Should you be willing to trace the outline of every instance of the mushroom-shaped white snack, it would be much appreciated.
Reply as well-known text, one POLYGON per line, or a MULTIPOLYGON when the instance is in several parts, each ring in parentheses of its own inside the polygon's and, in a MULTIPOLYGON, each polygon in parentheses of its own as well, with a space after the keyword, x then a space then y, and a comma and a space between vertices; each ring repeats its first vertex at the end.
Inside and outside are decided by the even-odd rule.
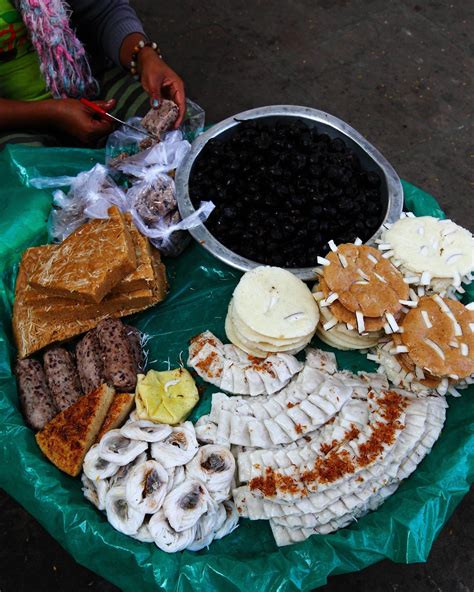
POLYGON ((186 548, 191 551, 198 551, 209 546, 214 538, 214 534, 219 518, 219 511, 213 511, 209 512, 206 512, 199 520, 196 525, 196 535, 194 541, 186 548))
POLYGON ((194 541, 196 530, 196 525, 178 532, 172 528, 163 510, 161 510, 153 515, 148 524, 148 529, 157 547, 168 553, 178 552, 183 550, 194 541))
POLYGON ((217 505, 202 482, 196 479, 189 479, 174 489, 167 495, 163 504, 163 511, 172 528, 178 532, 185 530, 194 526, 202 515, 208 511, 217 509, 217 505))
POLYGON ((121 428, 121 433, 128 438, 148 442, 158 442, 168 437, 171 433, 172 429, 169 425, 156 423, 146 420, 138 420, 133 422, 128 423, 121 428))
POLYGON ((197 454, 187 466, 186 471, 188 476, 202 481, 216 501, 221 501, 228 497, 229 490, 235 471, 235 458, 228 448, 217 445, 207 445, 200 448, 197 454))
POLYGON ((120 485, 124 486, 127 479, 133 468, 139 464, 141 464, 147 460, 147 452, 142 452, 130 463, 124 466, 120 466, 118 470, 110 479, 110 487, 114 487, 120 485))
POLYGON ((154 539, 150 532, 149 528, 147 523, 143 523, 140 527, 135 535, 132 535, 133 537, 141 542, 148 543, 153 543, 154 539))
POLYGON ((99 444, 99 453, 100 457, 108 461, 116 463, 117 465, 124 466, 131 462, 141 453, 148 449, 148 443, 143 441, 133 440, 126 437, 117 428, 106 433, 102 438, 99 444))
POLYGON ((152 444, 151 451, 151 455, 166 468, 170 468, 186 464, 194 457, 198 450, 199 446, 195 436, 195 431, 191 422, 185 422, 183 425, 172 428, 172 432, 162 441, 152 444))
POLYGON ((194 426, 197 439, 200 443, 207 444, 215 444, 216 440, 217 430, 217 424, 210 421, 209 415, 205 415, 200 417, 194 426))
POLYGON ((101 480, 93 481, 87 477, 85 473, 83 473, 81 478, 83 485, 82 489, 85 497, 94 505, 100 510, 105 510, 105 500, 109 485, 107 480, 101 480))
POLYGON ((87 477, 93 481, 104 479, 106 479, 114 475, 121 466, 117 464, 106 460, 100 457, 99 452, 99 444, 94 444, 89 450, 85 457, 83 465, 83 470, 87 477))
POLYGON ((168 473, 161 464, 153 460, 149 460, 135 467, 127 478, 125 488, 127 501, 132 507, 145 513, 151 514, 156 512, 160 509, 167 492, 168 473))
POLYGON ((105 507, 108 520, 115 529, 127 535, 133 535, 137 533, 144 520, 145 513, 131 507, 127 501, 124 487, 114 487, 108 491, 106 498, 105 507))
POLYGON ((185 472, 185 466, 179 466, 167 469, 168 476, 168 480, 167 489, 168 492, 175 488, 179 485, 184 482, 186 477, 185 472))
POLYGON ((238 526, 239 516, 235 504, 229 500, 225 500, 221 505, 225 510, 225 519, 221 526, 217 528, 214 535, 214 539, 220 539, 234 531, 238 526))

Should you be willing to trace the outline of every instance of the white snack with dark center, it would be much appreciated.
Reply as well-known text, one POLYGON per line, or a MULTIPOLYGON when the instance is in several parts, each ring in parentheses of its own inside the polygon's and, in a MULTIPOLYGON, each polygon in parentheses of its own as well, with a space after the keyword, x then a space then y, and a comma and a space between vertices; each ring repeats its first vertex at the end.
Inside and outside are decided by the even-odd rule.
POLYGON ((161 510, 151 517, 148 527, 150 534, 158 548, 168 553, 172 553, 181 551, 188 547, 194 540, 196 533, 196 525, 178 532, 172 528, 163 510, 161 510))
POLYGON ((223 501, 229 497, 231 483, 235 472, 235 459, 230 450, 222 446, 214 445, 207 445, 200 448, 198 452, 191 462, 186 466, 186 473, 188 478, 197 479, 204 483, 208 491, 217 502, 223 501))
POLYGON ((135 509, 147 514, 153 514, 159 510, 167 493, 168 474, 165 468, 159 463, 153 460, 149 460, 135 467, 127 478, 125 488, 127 502, 135 509))
POLYGON ((209 511, 217 511, 217 504, 213 499, 204 484, 200 481, 196 479, 187 479, 186 481, 168 493, 163 504, 163 511, 171 527, 177 532, 181 532, 194 526, 202 515, 209 511))
POLYGON ((134 460, 141 453, 148 449, 148 442, 133 440, 124 436, 120 429, 114 429, 106 433, 102 438, 99 444, 99 456, 103 459, 121 466, 126 465, 134 460))
POLYGON ((83 486, 82 490, 85 497, 95 506, 100 510, 105 510, 105 505, 106 495, 109 489, 108 481, 104 480, 100 480, 94 481, 87 477, 85 473, 82 473, 81 479, 83 486))
POLYGON ((149 529, 148 523, 143 523, 140 527, 135 535, 131 535, 132 537, 141 542, 148 543, 153 543, 154 539, 149 529))
POLYGON ((121 431, 122 435, 128 438, 148 442, 156 442, 161 441, 168 437, 171 434, 172 430, 171 426, 164 424, 160 424, 145 420, 139 420, 130 422, 121 427, 121 431))
POLYGON ((210 332, 206 331, 192 339, 189 349, 188 366, 192 367, 200 377, 226 391, 234 394, 251 395, 271 394, 281 390, 302 367, 301 363, 291 355, 278 353, 270 355, 263 360, 257 360, 251 357, 244 351, 231 344, 224 344, 210 332))
POLYGON ((145 513, 132 507, 127 501, 126 496, 125 487, 112 487, 108 492, 106 496, 105 508, 108 520, 115 529, 127 535, 135 535, 144 521, 145 513))
POLYGON ((130 463, 124 466, 120 466, 117 472, 111 477, 110 482, 110 487, 113 487, 121 485, 125 486, 125 483, 129 475, 134 468, 136 466, 143 463, 147 460, 147 452, 142 452, 130 463))
POLYGON ((221 504, 220 508, 224 508, 225 514, 225 519, 220 526, 216 526, 216 530, 214 536, 215 539, 220 539, 226 536, 232 532, 238 527, 239 515, 235 506, 234 502, 230 500, 226 500, 221 504))
MULTIPOLYGON (((220 538, 233 531, 237 526, 239 517, 232 503, 228 502, 231 490, 235 485, 235 459, 228 447, 210 445, 199 448, 193 424, 189 421, 175 427, 138 420, 132 413, 129 419, 120 429, 110 431, 90 450, 83 468, 93 479, 83 472, 82 479, 84 496, 100 510, 105 511, 110 524, 119 531, 145 543, 153 542, 165 552, 176 552, 184 549, 197 550, 208 547, 214 538, 220 538), (200 450, 199 462, 193 462, 200 450)), ((205 416, 200 423, 205 426, 210 423, 205 416)), ((232 356, 242 355, 233 350, 232 356)))
POLYGON ((195 431, 196 436, 198 441, 202 444, 216 444, 217 426, 214 422, 210 421, 210 415, 202 415, 197 421, 194 425, 195 431))
POLYGON ((219 523, 222 523, 222 518, 225 517, 225 509, 223 517, 220 507, 216 510, 207 511, 199 520, 196 525, 196 533, 194 541, 187 547, 188 550, 193 551, 198 551, 208 547, 214 539, 215 532, 219 523))
POLYGON ((103 459, 99 454, 99 444, 94 444, 89 450, 84 460, 83 466, 83 470, 85 474, 90 480, 95 481, 108 478, 114 475, 119 469, 121 465, 103 459))
POLYGON ((170 434, 164 439, 151 445, 151 456, 158 461, 166 468, 178 467, 187 463, 193 458, 198 451, 199 447, 195 434, 194 426, 190 421, 173 428, 170 434))

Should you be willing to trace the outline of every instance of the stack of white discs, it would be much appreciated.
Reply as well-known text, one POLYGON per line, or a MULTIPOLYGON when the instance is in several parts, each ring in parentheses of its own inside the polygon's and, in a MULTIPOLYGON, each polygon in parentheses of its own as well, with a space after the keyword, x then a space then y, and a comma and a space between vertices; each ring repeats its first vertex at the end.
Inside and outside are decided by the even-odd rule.
POLYGON ((474 264, 474 240, 471 233, 450 220, 440 220, 431 216, 415 217, 408 214, 382 233, 378 247, 404 275, 406 283, 416 287, 419 296, 434 293, 450 296, 454 296, 456 292, 463 294, 464 290, 461 284, 468 284, 473 280, 474 264))
POLYGON ((319 310, 308 287, 290 272, 280 268, 262 266, 245 273, 235 290, 229 306, 225 329, 228 338, 233 344, 256 357, 266 357, 269 353, 284 352, 294 354, 302 350, 311 340, 315 332, 319 319, 319 310))

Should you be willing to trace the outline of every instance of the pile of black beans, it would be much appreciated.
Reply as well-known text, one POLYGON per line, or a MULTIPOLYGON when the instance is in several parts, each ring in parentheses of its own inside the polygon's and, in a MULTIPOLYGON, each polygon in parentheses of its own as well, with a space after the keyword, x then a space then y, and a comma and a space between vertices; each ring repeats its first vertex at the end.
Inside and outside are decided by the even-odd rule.
POLYGON ((229 135, 209 141, 192 166, 189 184, 190 196, 195 208, 204 200, 211 200, 217 206, 206 223, 206 228, 224 245, 240 255, 259 263, 290 268, 316 265, 318 255, 324 255, 328 250, 327 242, 332 239, 337 243, 352 242, 358 237, 364 241, 371 237, 380 226, 384 213, 381 198, 381 179, 378 173, 364 170, 357 155, 339 138, 333 139, 293 117, 279 120, 257 120, 242 122, 231 130, 229 135))

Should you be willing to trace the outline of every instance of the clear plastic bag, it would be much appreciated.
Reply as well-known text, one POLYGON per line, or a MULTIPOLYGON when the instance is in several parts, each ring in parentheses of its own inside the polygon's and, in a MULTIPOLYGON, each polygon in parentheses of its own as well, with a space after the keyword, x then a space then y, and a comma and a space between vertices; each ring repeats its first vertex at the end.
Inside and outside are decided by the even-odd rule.
POLYGON ((175 257, 182 253, 189 242, 190 236, 185 230, 202 224, 208 217, 215 206, 210 202, 203 203, 197 212, 184 220, 181 220, 177 205, 174 180, 169 176, 163 173, 163 166, 159 165, 143 168, 139 166, 128 164, 123 164, 120 170, 128 175, 134 176, 140 180, 132 185, 127 194, 134 223, 142 234, 148 237, 151 243, 164 255, 175 257))
POLYGON ((100 164, 96 164, 91 170, 80 173, 77 177, 42 177, 31 179, 30 186, 40 189, 71 186, 67 194, 58 189, 53 194, 53 206, 48 221, 48 232, 53 242, 61 242, 74 230, 91 218, 106 218, 108 209, 114 204, 122 211, 128 211, 128 201, 125 192, 109 177, 107 168, 100 164))
POLYGON ((120 171, 124 172, 124 167, 130 165, 143 168, 151 166, 160 166, 161 172, 168 173, 175 170, 181 163, 190 150, 191 146, 189 142, 183 138, 183 132, 180 130, 174 130, 163 134, 162 141, 145 150, 123 159, 115 163, 114 168, 120 171))
MULTIPOLYGON (((144 150, 140 149, 140 144, 143 140, 145 136, 127 127, 123 126, 109 136, 106 146, 106 165, 117 168, 121 161, 131 162, 134 155, 141 154, 145 154, 145 160, 147 154, 162 143, 166 137, 164 133, 162 142, 144 150)), ((175 130, 167 134, 180 133, 187 141, 191 142, 203 131, 205 122, 205 112, 200 106, 189 99, 186 99, 186 115, 180 130, 175 130)), ((144 129, 141 125, 141 118, 135 117, 128 120, 127 123, 139 128, 144 129)), ((155 164, 153 152, 149 164, 155 164)), ((173 142, 177 140, 173 137, 173 142)))

